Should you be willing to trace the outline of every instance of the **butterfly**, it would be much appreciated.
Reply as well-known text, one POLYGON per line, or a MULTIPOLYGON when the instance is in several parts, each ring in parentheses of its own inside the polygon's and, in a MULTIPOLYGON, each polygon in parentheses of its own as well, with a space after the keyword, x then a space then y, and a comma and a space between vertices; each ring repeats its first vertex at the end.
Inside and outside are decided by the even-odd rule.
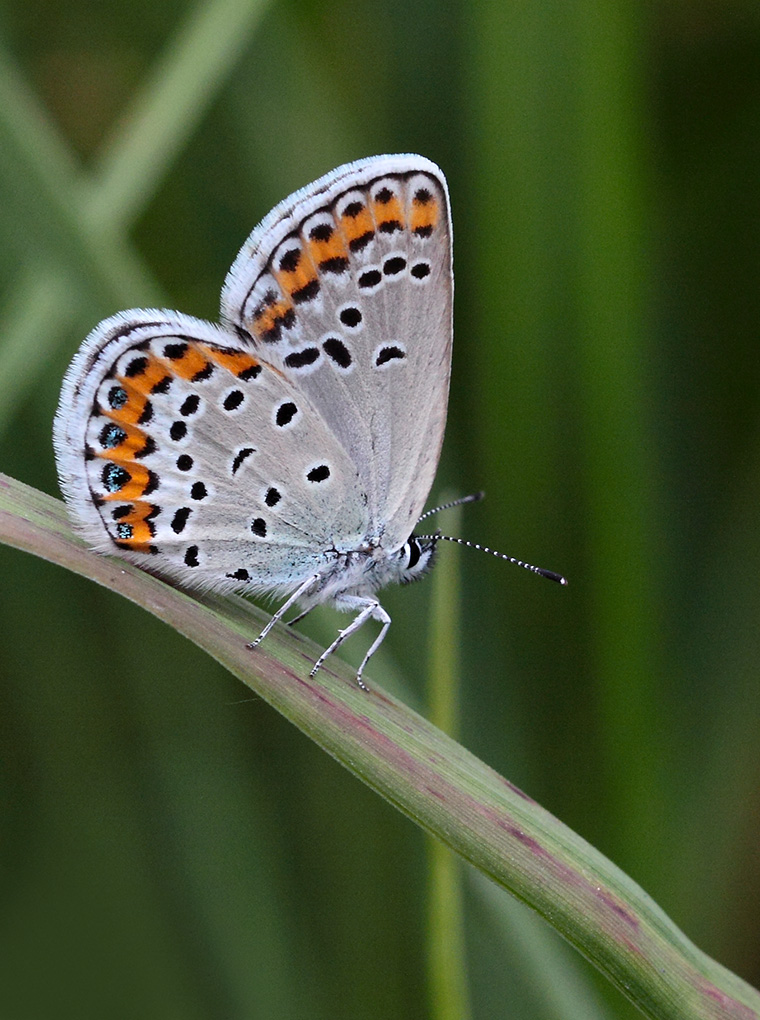
POLYGON ((73 519, 93 549, 119 555, 181 585, 223 592, 242 591, 286 597, 253 646, 296 604, 305 612, 323 602, 355 616, 314 664, 312 676, 344 640, 372 618, 382 625, 358 669, 357 683, 392 622, 375 595, 386 584, 416 580, 431 567, 438 535, 413 535, 437 470, 446 420, 452 348, 452 233, 448 189, 442 170, 420 155, 374 156, 342 166, 279 203, 246 240, 223 285, 219 325, 173 311, 144 309, 124 311, 101 322, 85 340, 65 375, 54 425, 54 443, 61 488, 73 519))

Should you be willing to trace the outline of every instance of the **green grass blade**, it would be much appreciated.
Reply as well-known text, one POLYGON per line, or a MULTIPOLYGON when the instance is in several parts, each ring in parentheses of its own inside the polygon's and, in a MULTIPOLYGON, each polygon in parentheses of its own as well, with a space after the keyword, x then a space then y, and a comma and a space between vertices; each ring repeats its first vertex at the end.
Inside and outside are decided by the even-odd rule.
POLYGON ((200 0, 165 52, 111 139, 105 145, 86 205, 87 215, 93 225, 126 228, 145 206, 156 190, 161 180, 202 119, 221 87, 228 79, 269 5, 269 0, 215 0, 212 4, 200 0))
POLYGON ((661 564, 655 458, 657 439, 649 414, 645 317, 648 262, 643 135, 642 11, 638 5, 618 0, 607 5, 585 2, 577 8, 579 113, 578 256, 579 323, 578 342, 586 474, 591 584, 595 599, 593 645, 598 677, 598 695, 607 743, 607 762, 618 764, 611 778, 612 804, 621 807, 614 826, 622 846, 632 846, 641 827, 660 830, 666 818, 662 727, 663 709, 659 693, 661 633, 665 607, 661 604, 661 564))
POLYGON ((79 170, 51 121, 29 90, 25 81, 9 54, 0 47, 0 178, 3 182, 5 213, 16 221, 12 226, 13 235, 24 243, 25 250, 18 254, 26 260, 58 260, 73 271, 106 310, 161 302, 161 292, 149 272, 124 240, 113 230, 94 231, 86 228, 84 209, 80 200, 79 170))
POLYGON ((571 954, 571 950, 519 902, 510 897, 481 874, 470 869, 468 873, 469 885, 494 922, 507 960, 530 986, 531 996, 536 1003, 536 1014, 547 1020, 554 1017, 558 1020, 611 1020, 612 1011, 603 1004, 597 991, 586 975, 581 972, 582 962, 571 954))
POLYGON ((8 477, 0 475, 0 540, 80 573, 139 604, 198 644, 371 788, 485 874, 531 906, 594 963, 646 1016, 674 1020, 760 1020, 760 994, 696 948, 636 884, 582 839, 460 745, 383 691, 361 692, 350 671, 335 659, 314 678, 307 676, 316 649, 301 636, 278 627, 255 653, 245 645, 266 617, 242 599, 194 598, 121 561, 93 554, 70 531, 63 504, 8 477))

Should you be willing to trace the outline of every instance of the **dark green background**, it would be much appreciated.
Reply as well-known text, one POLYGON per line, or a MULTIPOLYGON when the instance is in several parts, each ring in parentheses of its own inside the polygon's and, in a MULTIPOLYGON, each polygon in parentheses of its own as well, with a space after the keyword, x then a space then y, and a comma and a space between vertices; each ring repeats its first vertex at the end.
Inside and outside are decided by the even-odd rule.
MULTIPOLYGON (((215 318, 222 279, 245 236, 275 202, 341 162, 382 151, 420 151, 444 167, 452 192, 457 290, 454 367, 447 439, 433 496, 486 489, 487 501, 462 515, 463 535, 567 574, 565 590, 476 553, 463 554, 462 741, 632 874, 701 948, 755 984, 760 983, 760 690, 758 632, 760 609, 760 8, 751 0, 386 2, 274 1, 208 90, 209 108, 122 230, 156 283, 124 280, 120 301, 96 279, 65 229, 70 190, 37 140, 51 131, 85 186, 97 180, 105 144, 194 11, 184 3, 6 1, 0 9, 0 51, 17 107, 0 112, 0 469, 56 494, 50 428, 63 370, 89 328, 121 307, 162 299, 191 314, 215 318), (3 348, 37 321, 19 358, 3 348)), ((183 639, 120 598, 44 563, 0 550, 0 1010, 10 1018, 425 1018, 425 847, 421 834, 183 639)), ((465 886, 473 1016, 554 1017, 471 890, 465 886)), ((429 584, 385 594, 394 625, 371 677, 401 673, 415 697, 424 698, 429 584)), ((325 609, 305 629, 323 641, 342 620, 325 609)), ((600 986, 611 1018, 634 1013, 618 994, 600 986)), ((346 652, 356 661, 366 634, 346 652)))

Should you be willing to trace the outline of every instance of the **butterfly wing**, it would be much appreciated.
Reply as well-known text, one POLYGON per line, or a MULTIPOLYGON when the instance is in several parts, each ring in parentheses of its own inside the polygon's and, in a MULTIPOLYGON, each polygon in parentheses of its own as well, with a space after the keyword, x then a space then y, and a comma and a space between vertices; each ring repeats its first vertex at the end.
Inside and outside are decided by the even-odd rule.
POLYGON ((222 322, 249 340, 257 356, 272 364, 304 394, 321 414, 357 472, 360 488, 368 496, 369 530, 391 552, 409 537, 427 498, 437 466, 445 426, 451 358, 453 282, 451 260, 451 226, 446 181, 438 166, 417 155, 378 156, 341 167, 279 204, 249 237, 230 271, 222 293, 222 322))
POLYGON ((62 490, 87 540, 100 551, 117 552, 145 567, 192 585, 217 589, 293 590, 304 579, 329 567, 339 549, 355 549, 368 529, 367 502, 352 460, 303 391, 274 366, 259 358, 219 327, 178 313, 146 310, 122 313, 101 323, 85 341, 65 377, 53 431, 62 490))

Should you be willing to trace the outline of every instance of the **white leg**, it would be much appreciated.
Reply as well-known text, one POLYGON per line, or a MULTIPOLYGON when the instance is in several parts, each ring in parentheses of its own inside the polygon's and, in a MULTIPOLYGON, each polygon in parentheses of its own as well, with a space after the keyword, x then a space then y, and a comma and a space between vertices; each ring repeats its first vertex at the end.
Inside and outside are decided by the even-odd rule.
POLYGON ((359 687, 368 690, 362 679, 363 672, 369 660, 382 643, 391 624, 391 618, 378 603, 377 608, 382 615, 380 617, 377 613, 373 614, 376 619, 380 619, 382 623, 381 631, 367 652, 357 672, 356 680, 359 687))
POLYGON ((367 663, 384 639, 391 622, 391 618, 376 600, 354 596, 345 596, 335 600, 336 607, 347 610, 358 609, 358 614, 347 627, 339 631, 338 636, 333 642, 322 654, 309 674, 313 677, 327 658, 336 651, 345 640, 362 626, 368 619, 373 618, 382 623, 382 630, 371 646, 360 666, 356 678, 358 686, 364 690, 368 690, 362 679, 362 674, 367 663))
POLYGON ((302 583, 298 588, 275 613, 257 638, 253 641, 247 644, 247 648, 252 649, 259 645, 264 638, 268 635, 272 628, 283 616, 294 603, 298 601, 313 584, 319 579, 320 575, 316 574, 302 583))
POLYGON ((298 623, 310 613, 315 606, 312 606, 297 615, 287 622, 287 626, 291 627, 298 623))

